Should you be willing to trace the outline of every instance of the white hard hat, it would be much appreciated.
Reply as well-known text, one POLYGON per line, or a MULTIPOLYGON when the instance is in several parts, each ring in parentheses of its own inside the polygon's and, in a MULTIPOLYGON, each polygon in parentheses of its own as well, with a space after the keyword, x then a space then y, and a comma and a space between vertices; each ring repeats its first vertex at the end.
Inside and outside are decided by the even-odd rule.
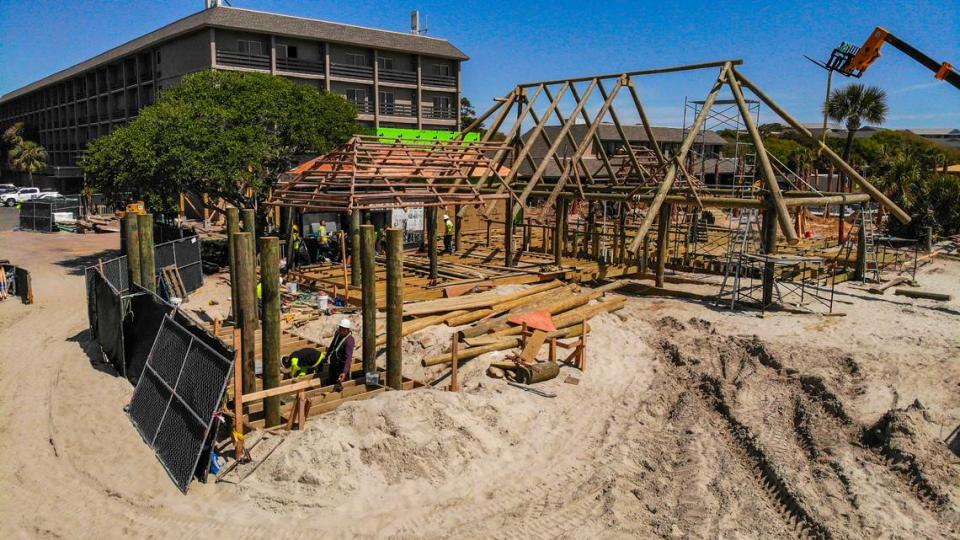
POLYGON ((448 218, 449 220, 449 215, 445 214, 444 213, 443 219, 447 220, 448 218))
POLYGON ((345 318, 339 323, 339 327, 342 328, 351 329, 352 327, 352 323, 350 319, 345 318))

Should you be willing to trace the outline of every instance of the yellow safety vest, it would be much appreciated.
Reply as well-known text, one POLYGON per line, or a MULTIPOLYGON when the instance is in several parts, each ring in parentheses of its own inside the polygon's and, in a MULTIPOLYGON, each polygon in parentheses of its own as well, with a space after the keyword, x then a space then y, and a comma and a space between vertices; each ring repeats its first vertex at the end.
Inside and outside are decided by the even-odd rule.
POLYGON ((323 361, 326 356, 326 352, 321 352, 320 356, 315 364, 311 366, 301 367, 299 365, 299 360, 296 356, 291 359, 291 377, 298 377, 299 375, 308 373, 308 370, 317 368, 323 361))
POLYGON ((446 233, 448 235, 452 235, 454 232, 454 225, 452 221, 448 219, 448 220, 445 221, 446 233))

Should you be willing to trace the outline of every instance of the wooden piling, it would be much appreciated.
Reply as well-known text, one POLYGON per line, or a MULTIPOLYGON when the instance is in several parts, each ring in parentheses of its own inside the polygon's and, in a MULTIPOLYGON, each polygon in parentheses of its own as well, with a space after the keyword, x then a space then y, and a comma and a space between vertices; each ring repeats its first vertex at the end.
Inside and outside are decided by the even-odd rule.
POLYGON ((667 255, 668 255, 668 233, 672 210, 672 203, 663 203, 660 208, 658 221, 657 238, 657 264, 655 281, 656 287, 661 288, 664 286, 664 278, 667 255))
POLYGON ((256 210, 245 208, 241 210, 241 216, 243 231, 252 233, 252 238, 256 239, 256 210))
POLYGON ((512 196, 509 196, 506 201, 506 211, 504 217, 504 242, 505 266, 509 268, 513 266, 513 236, 514 200, 512 196))
MULTIPOLYGON (((247 239, 254 263, 254 276, 250 285, 252 294, 254 295, 254 301, 256 304, 256 296, 257 278, 256 269, 257 257, 256 234, 256 210, 247 208, 241 210, 241 217, 243 232, 250 233, 250 235, 247 239)), ((259 321, 259 310, 254 310, 255 321, 259 321)))
POLYGON ((362 271, 361 264, 361 235, 360 231, 361 221, 361 214, 360 210, 353 210, 351 213, 350 238, 351 242, 351 286, 358 289, 361 285, 361 275, 362 271))
POLYGON ((362 349, 363 369, 365 374, 376 373, 376 267, 375 263, 376 249, 375 230, 373 225, 362 225, 360 229, 361 233, 361 245, 360 258, 362 262, 361 274, 362 278, 362 349))
POLYGON ((233 234, 233 242, 237 252, 235 256, 238 296, 237 314, 238 324, 241 330, 241 355, 244 393, 250 393, 256 390, 255 385, 255 344, 257 315, 256 310, 256 301, 254 293, 256 274, 254 253, 250 250, 252 233, 242 232, 233 234))
MULTIPOLYGON (((279 237, 265 237, 260 239, 260 266, 262 289, 261 299, 263 310, 262 321, 262 334, 263 386, 264 390, 279 387, 281 382, 280 361, 280 343, 281 339, 280 316, 280 303, 279 262, 280 256, 279 237)), ((281 424, 281 405, 279 395, 264 399, 265 419, 266 428, 281 424)))
POLYGON ((238 208, 229 206, 226 210, 226 229, 228 248, 228 260, 230 276, 231 290, 231 307, 230 316, 232 320, 237 321, 237 307, 239 304, 236 269, 237 265, 234 259, 236 252, 233 235, 239 232, 240 222, 240 212, 238 208))
POLYGON ((153 227, 153 214, 137 215, 137 224, 139 240, 141 286, 155 293, 157 292, 153 227))
POLYGON ((403 231, 398 228, 390 228, 386 230, 387 248, 387 318, 386 322, 387 344, 387 386, 397 390, 402 388, 402 333, 403 299, 403 231))
POLYGON ((855 268, 855 273, 854 280, 865 281, 867 272, 866 271, 867 264, 866 255, 866 249, 865 218, 862 214, 864 208, 862 204, 860 209, 861 215, 861 226, 858 232, 855 268))
POLYGON ((435 282, 438 278, 438 262, 437 260, 438 254, 436 238, 437 232, 437 218, 436 207, 427 207, 425 212, 426 224, 426 239, 428 251, 429 263, 429 279, 435 282))
POLYGON ((454 222, 455 226, 454 233, 454 251, 458 253, 462 252, 462 241, 461 234, 462 224, 463 220, 459 212, 454 212, 454 222))
POLYGON ((129 213, 124 217, 127 252, 127 258, 129 281, 131 283, 142 286, 141 273, 141 260, 139 247, 140 243, 138 223, 137 215, 129 213))
POLYGON ((459 365, 458 353, 459 343, 457 334, 453 333, 451 340, 451 378, 449 390, 455 392, 459 391, 458 374, 458 363, 459 365))
POLYGON ((555 220, 555 230, 553 238, 553 248, 554 265, 558 267, 562 265, 562 256, 561 252, 562 248, 562 236, 563 220, 564 204, 565 200, 561 198, 556 201, 555 220))
MULTIPOLYGON (((772 208, 768 207, 763 210, 763 249, 765 254, 774 256, 777 252, 777 230, 776 213, 772 208)), ((765 263, 762 275, 762 302, 763 306, 769 305, 773 300, 773 294, 775 275, 775 266, 772 260, 765 263)))

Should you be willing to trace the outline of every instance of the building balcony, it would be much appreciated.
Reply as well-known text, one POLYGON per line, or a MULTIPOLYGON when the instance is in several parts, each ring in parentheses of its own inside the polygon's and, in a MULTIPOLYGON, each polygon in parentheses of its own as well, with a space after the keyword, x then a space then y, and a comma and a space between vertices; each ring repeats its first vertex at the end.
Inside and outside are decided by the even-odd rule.
POLYGON ((331 63, 330 70, 331 76, 336 76, 360 79, 371 80, 373 77, 373 68, 365 66, 358 66, 343 64, 331 63))
POLYGON ((270 70, 270 56, 236 52, 235 51, 217 50, 216 55, 217 63, 221 65, 257 69, 270 70))
POLYGON ((358 114, 373 114, 374 110, 374 106, 373 102, 369 101, 350 101, 357 109, 358 114))
POLYGON ((428 119, 456 120, 457 116, 457 111, 452 107, 437 107, 424 105, 423 110, 423 118, 428 119))
POLYGON ((408 117, 416 117, 416 107, 410 104, 388 103, 380 103, 380 114, 385 116, 408 117))
POLYGON ((443 87, 455 88, 457 85, 456 77, 452 76, 427 74, 422 74, 421 79, 422 85, 426 86, 443 87))
POLYGON ((410 84, 417 84, 417 74, 418 73, 391 69, 378 69, 378 75, 381 82, 392 82, 410 84))
POLYGON ((323 75, 325 72, 325 66, 323 61, 317 61, 289 58, 277 58, 276 63, 277 70, 289 72, 293 72, 315 74, 323 75))

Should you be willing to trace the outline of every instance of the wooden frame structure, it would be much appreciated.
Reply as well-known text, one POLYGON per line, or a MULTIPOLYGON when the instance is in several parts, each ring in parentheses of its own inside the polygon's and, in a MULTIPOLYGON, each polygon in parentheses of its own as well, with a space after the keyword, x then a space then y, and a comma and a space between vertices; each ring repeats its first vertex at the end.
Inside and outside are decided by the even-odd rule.
MULTIPOLYGON (((475 129, 488 119, 494 119, 480 142, 489 142, 494 133, 501 132, 511 112, 515 111, 515 121, 506 131, 506 140, 514 150, 513 160, 503 150, 493 156, 490 172, 508 164, 512 167, 497 189, 487 188, 488 173, 481 174, 475 186, 483 192, 518 194, 513 214, 519 214, 531 196, 546 197, 546 207, 554 206, 562 199, 613 201, 647 206, 642 221, 628 248, 635 255, 663 206, 671 204, 722 208, 759 207, 776 222, 789 244, 800 241, 789 212, 790 207, 852 204, 874 199, 902 222, 908 222, 910 217, 754 84, 737 69, 742 60, 722 60, 715 62, 520 84, 476 120, 464 133, 475 129), (719 95, 726 88, 731 93, 756 150, 761 187, 745 191, 740 197, 720 196, 699 185, 687 170, 686 158, 719 95), (802 136, 815 145, 864 192, 856 194, 832 193, 783 193, 744 96, 744 87, 802 136), (637 81, 644 76, 718 68, 718 74, 690 128, 686 130, 678 151, 668 156, 658 142, 640 98, 637 81), (608 119, 617 131, 622 152, 608 157, 598 135, 598 127, 608 119), (648 139, 642 150, 628 137, 621 119, 622 115, 637 116, 648 139), (593 146, 602 164, 593 170, 584 163, 584 156, 593 146), (619 111, 614 100, 621 91, 629 93, 631 107, 619 111), (562 171, 556 180, 547 181, 544 174, 552 161, 562 171), (533 141, 542 141, 548 149, 544 155, 532 157, 533 141), (578 124, 587 126, 579 141, 574 137, 572 128, 578 124), (540 115, 534 107, 541 98, 549 102, 540 115), (588 105, 589 99, 599 96, 598 103, 591 115, 588 105), (533 126, 522 138, 521 127, 533 121, 533 126), (551 124, 560 128, 551 135, 544 128, 551 124), (573 108, 565 113, 561 109, 565 99, 573 108), (525 163, 533 173, 522 174, 525 163)), ((770 228, 766 244, 768 251, 775 245, 777 228, 770 228)))
POLYGON ((291 177, 277 185, 268 204, 295 208, 306 211, 348 212, 355 210, 383 210, 416 207, 433 207, 453 205, 478 205, 488 201, 506 198, 508 193, 482 194, 472 180, 479 176, 503 182, 502 174, 506 169, 492 167, 492 157, 508 153, 510 148, 496 142, 434 141, 410 140, 358 135, 339 147, 290 171, 291 177))

